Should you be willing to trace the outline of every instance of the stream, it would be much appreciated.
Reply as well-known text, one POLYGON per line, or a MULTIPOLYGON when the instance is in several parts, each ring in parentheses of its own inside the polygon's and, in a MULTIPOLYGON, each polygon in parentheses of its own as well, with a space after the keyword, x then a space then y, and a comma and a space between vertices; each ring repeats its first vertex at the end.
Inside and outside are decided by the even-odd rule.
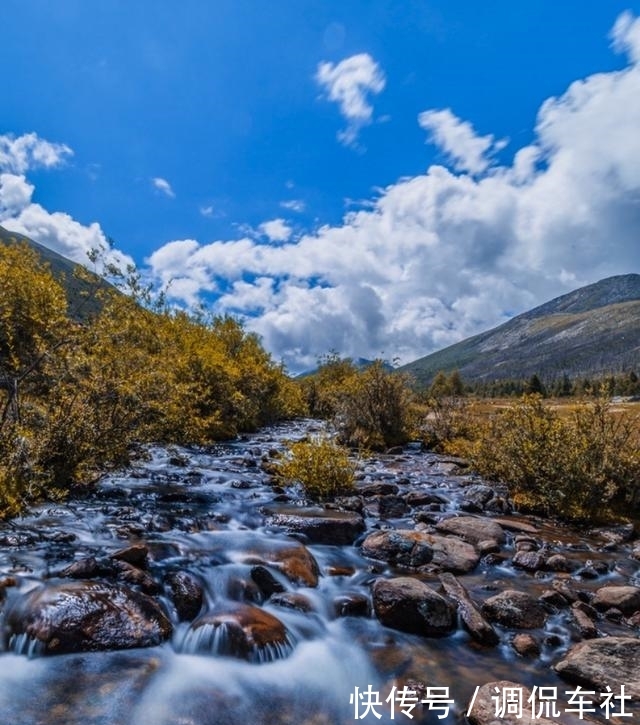
MULTIPOLYGON (((460 723, 477 685, 508 679, 528 687, 555 686, 561 693, 570 688, 551 668, 579 638, 568 609, 549 607, 544 626, 528 631, 540 643, 537 656, 522 656, 511 646, 515 630, 496 624, 500 642, 494 646, 479 645, 461 625, 445 636, 425 637, 382 625, 372 608, 372 585, 376 580, 410 575, 438 590, 438 572, 425 567, 413 571, 362 555, 361 544, 369 533, 381 530, 432 529, 440 519, 456 514, 493 518, 504 523, 505 543, 484 552, 471 572, 455 574, 478 605, 504 589, 518 589, 538 598, 551 589, 558 573, 517 568, 511 559, 528 532, 551 553, 560 553, 576 564, 565 580, 586 595, 607 584, 640 586, 640 562, 632 555, 634 542, 602 532, 583 532, 497 510, 474 509, 468 497, 470 487, 485 485, 452 461, 409 445, 396 454, 378 455, 359 463, 358 484, 365 529, 349 544, 311 538, 287 525, 288 518, 323 515, 341 522, 342 512, 306 506, 299 491, 278 488, 263 469, 289 441, 321 429, 313 420, 276 426, 227 444, 205 448, 150 446, 126 471, 107 475, 82 498, 34 507, 20 518, 0 524, 0 713, 6 725, 322 725, 363 722, 460 723), (101 610, 108 610, 111 588, 100 589, 101 582, 152 598, 170 624, 170 633, 151 646, 80 652, 58 640, 45 646, 24 625, 43 590, 64 598, 75 587, 105 599, 101 610), (383 702, 393 689, 409 685, 422 695, 428 687, 448 688, 448 714, 416 706, 412 719, 383 702), (380 693, 379 718, 358 708, 366 691, 380 693), (243 640, 242 623, 258 618, 252 643, 243 640), (177 594, 185 584, 202 590, 183 602, 177 594)), ((597 622, 599 636, 639 636, 627 622, 601 616, 597 622)), ((580 717, 564 713, 561 722, 607 721, 598 713, 580 717)))

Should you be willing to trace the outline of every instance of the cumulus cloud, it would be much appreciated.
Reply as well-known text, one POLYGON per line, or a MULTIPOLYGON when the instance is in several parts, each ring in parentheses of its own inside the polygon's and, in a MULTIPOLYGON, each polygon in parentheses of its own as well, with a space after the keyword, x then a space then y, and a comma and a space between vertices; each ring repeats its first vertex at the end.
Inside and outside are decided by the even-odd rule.
POLYGON ((380 67, 368 53, 362 53, 347 58, 336 64, 329 62, 322 62, 318 65, 315 79, 329 100, 338 103, 342 115, 347 122, 346 128, 338 133, 338 138, 344 145, 351 146, 356 145, 359 132, 365 126, 371 123, 373 112, 369 99, 370 95, 379 93, 384 89, 386 82, 385 75, 380 67))
POLYGON ((278 218, 262 223, 259 227, 259 231, 267 237, 271 242, 286 242, 291 237, 292 229, 282 218, 278 218))
MULTIPOLYGON (((39 168, 52 168, 62 165, 74 152, 64 144, 53 143, 39 138, 34 132, 17 137, 10 135, 0 136, 0 206, 0 224, 7 229, 24 235, 79 263, 87 264, 90 250, 101 248, 107 250, 109 246, 106 236, 98 224, 83 225, 66 213, 60 212, 51 213, 33 201, 34 186, 27 179, 26 172, 39 168)), ((117 249, 108 249, 105 261, 123 266, 132 263, 132 259, 117 249)))
POLYGON ((640 74, 637 37, 638 20, 626 14, 616 22, 612 36, 615 46, 627 53, 628 65, 621 71, 597 74, 573 83, 562 95, 546 100, 540 107, 532 144, 515 150, 512 161, 502 165, 488 163, 496 144, 492 136, 477 136, 470 124, 456 118, 452 112, 434 111, 419 115, 418 122, 436 135, 452 166, 433 165, 422 175, 403 179, 380 191, 367 207, 347 213, 342 222, 272 246, 258 239, 221 240, 202 245, 195 241, 174 242, 157 251, 148 262, 157 279, 172 274, 193 282, 192 289, 214 291, 216 311, 232 310, 247 315, 247 325, 262 335, 267 346, 296 370, 312 364, 318 355, 334 349, 353 356, 399 355, 405 362, 492 326, 525 309, 568 290, 609 275, 640 269, 640 74))
POLYGON ((175 198, 175 194, 172 188, 170 183, 165 179, 161 177, 153 177, 152 180, 152 184, 156 190, 160 192, 164 195, 170 198, 175 198))
POLYGON ((74 153, 66 144, 52 143, 42 139, 35 133, 29 133, 16 137, 11 134, 0 135, 0 170, 20 175, 31 169, 40 168, 51 168, 61 165, 74 153))
POLYGON ((499 150, 506 145, 505 141, 496 142, 492 135, 480 136, 476 134, 471 123, 463 121, 454 115, 450 109, 442 110, 429 110, 420 114, 418 118, 420 126, 429 133, 429 139, 439 147, 451 161, 455 169, 459 171, 467 171, 473 174, 479 174, 485 171, 490 164, 490 155, 492 151, 499 150))

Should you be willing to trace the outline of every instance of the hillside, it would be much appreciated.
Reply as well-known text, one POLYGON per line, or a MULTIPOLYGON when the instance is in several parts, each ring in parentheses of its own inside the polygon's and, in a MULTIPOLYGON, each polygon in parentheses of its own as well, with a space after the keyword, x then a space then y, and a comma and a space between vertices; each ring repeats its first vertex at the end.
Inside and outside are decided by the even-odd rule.
POLYGON ((548 381, 566 374, 570 377, 600 375, 636 367, 640 361, 640 274, 628 274, 608 278, 566 294, 520 315, 493 329, 462 341, 403 366, 400 370, 412 375, 420 385, 428 384, 437 372, 458 369, 466 381, 473 382, 526 378, 535 373, 548 381))
POLYGON ((109 284, 96 276, 94 282, 78 278, 75 273, 79 265, 48 248, 23 235, 8 230, 0 225, 0 243, 5 244, 24 243, 36 251, 41 259, 48 264, 54 276, 64 287, 67 293, 70 318, 77 320, 83 320, 99 311, 100 304, 95 295, 97 286, 104 286, 109 284))

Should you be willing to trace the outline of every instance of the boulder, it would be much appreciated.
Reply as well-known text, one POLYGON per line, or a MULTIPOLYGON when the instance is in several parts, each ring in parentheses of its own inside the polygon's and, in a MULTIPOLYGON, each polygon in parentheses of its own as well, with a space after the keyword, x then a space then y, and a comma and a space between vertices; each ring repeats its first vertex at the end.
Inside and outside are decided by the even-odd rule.
POLYGON ((32 591, 15 603, 7 618, 7 623, 12 647, 22 650, 18 643, 47 654, 124 649, 157 645, 171 636, 172 630, 170 622, 156 601, 145 595, 125 587, 95 582, 82 581, 42 587, 32 591))
POLYGON ((428 564, 433 558, 433 549, 425 535, 420 532, 408 530, 381 530, 368 535, 361 546, 363 555, 374 559, 386 561, 395 565, 414 568, 428 564))
POLYGON ((286 657, 293 649, 292 641, 285 626, 277 617, 254 605, 228 602, 220 608, 201 616, 192 623, 182 643, 181 650, 188 653, 211 654, 230 656, 255 662, 267 662, 286 657))
POLYGON ((277 513, 270 516, 267 521, 268 525, 285 529, 289 534, 302 534, 309 542, 318 544, 351 545, 366 529, 363 517, 357 513, 327 510, 323 512, 307 512, 303 510, 297 513, 277 513))
POLYGON ((481 541, 488 540, 494 540, 497 544, 502 544, 507 540, 504 531, 501 526, 491 519, 471 516, 461 516, 448 518, 441 521, 436 525, 436 530, 441 533, 455 535, 472 544, 477 544, 481 541))
POLYGON ((463 624, 472 637, 482 644, 492 646, 499 643, 499 636, 491 625, 479 611, 473 602, 464 586, 450 573, 442 573, 439 578, 446 594, 458 604, 458 611, 463 624))
POLYGON ((388 580, 380 579, 375 582, 372 589, 374 610, 381 623, 394 629, 426 636, 439 636, 448 634, 456 628, 456 615, 454 607, 443 597, 421 581, 407 576, 388 580))
POLYGON ((525 633, 519 633, 513 637, 511 643, 514 650, 520 655, 524 657, 538 657, 540 654, 540 644, 531 634, 525 633))
POLYGON ((640 702, 640 639, 632 637, 610 637, 606 638, 586 640, 575 645, 567 652, 563 659, 554 666, 555 671, 565 680, 604 692, 608 686, 615 692, 620 692, 620 686, 625 685, 625 695, 629 695, 634 702, 640 702))
POLYGON ((189 572, 183 571, 177 571, 168 575, 166 581, 170 588, 173 602, 179 617, 180 621, 189 621, 194 619, 200 612, 204 599, 204 592, 202 584, 199 578, 195 575, 189 572))
POLYGON ((543 626, 546 618, 545 610, 539 602, 527 593, 510 589, 502 592, 486 600, 482 607, 482 611, 489 620, 510 628, 525 629, 537 628, 543 626))
POLYGON ((592 606, 600 610, 605 610, 611 608, 616 608, 626 614, 632 614, 636 611, 640 610, 640 588, 632 586, 615 586, 611 585, 602 587, 597 590, 591 602, 592 606))

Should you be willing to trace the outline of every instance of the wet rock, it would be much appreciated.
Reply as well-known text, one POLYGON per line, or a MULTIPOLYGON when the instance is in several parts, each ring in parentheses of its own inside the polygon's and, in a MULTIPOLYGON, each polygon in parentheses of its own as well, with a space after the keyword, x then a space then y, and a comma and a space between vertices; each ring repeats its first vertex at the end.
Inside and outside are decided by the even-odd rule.
POLYGON ((408 530, 382 530, 370 534, 364 541, 362 545, 362 552, 365 557, 386 561, 396 565, 415 568, 428 564, 433 558, 433 548, 425 535, 420 532, 408 530))
POLYGON ((115 561, 114 564, 116 576, 118 580, 126 583, 140 587, 141 590, 147 594, 155 594, 159 592, 160 588, 156 581, 146 572, 124 561, 115 561))
POLYGON ((392 494, 381 496, 378 502, 379 517, 383 519, 399 518, 405 515, 408 511, 409 507, 402 497, 392 494))
POLYGON ((189 572, 183 571, 178 571, 172 573, 167 576, 166 581, 171 591, 171 596, 180 621, 189 621, 195 618, 201 610, 204 599, 204 590, 200 579, 195 575, 189 572))
POLYGON ((433 559, 430 565, 435 571, 445 571, 457 574, 463 574, 471 572, 478 564, 481 556, 471 544, 456 538, 428 534, 424 534, 425 541, 433 548, 433 559))
POLYGON ((580 635, 583 639, 592 639, 598 636, 598 630, 595 622, 596 614, 595 610, 588 605, 582 602, 576 602, 571 606, 571 611, 574 623, 580 635))
POLYGON ((479 511, 483 510, 485 506, 494 496, 494 492, 492 488, 483 484, 475 484, 466 488, 464 492, 464 501, 469 503, 476 507, 479 511))
POLYGON ((538 534, 538 528, 529 522, 515 517, 509 517, 507 518, 495 518, 491 520, 500 525, 503 529, 508 531, 527 534, 538 534))
POLYGON ((572 603, 579 600, 578 594, 565 582, 561 579, 555 579, 552 583, 552 587, 554 591, 558 592, 567 602, 572 603))
POLYGON ((563 594, 556 590, 545 590, 539 597, 540 601, 549 606, 556 608, 563 608, 569 606, 570 602, 563 594))
POLYGON ((75 582, 36 589, 17 602, 8 615, 7 621, 12 647, 20 649, 19 643, 23 634, 27 640, 36 641, 38 649, 47 655, 85 651, 94 651, 154 646, 159 644, 171 635, 172 629, 170 622, 158 604, 150 597, 125 587, 93 582, 75 582))
POLYGON ((536 572, 544 569, 547 558, 545 553, 541 551, 528 551, 518 550, 512 559, 512 564, 515 568, 519 568, 531 572, 536 572))
POLYGON ((640 588, 632 586, 605 586, 597 590, 591 602, 592 606, 600 610, 605 610, 611 608, 616 608, 626 614, 631 614, 640 609, 640 588))
POLYGON ((460 617, 464 626, 473 638, 482 644, 492 646, 498 644, 499 636, 491 625, 484 617, 476 607, 464 586, 450 573, 442 573, 439 578, 446 594, 457 603, 460 617))
POLYGON ((400 488, 396 484, 388 482, 375 482, 357 487, 357 494, 366 497, 381 496, 397 494, 400 488))
POLYGON ((499 544, 505 543, 506 538, 505 534, 501 526, 491 519, 476 517, 463 516, 447 518, 436 525, 436 530, 441 533, 455 535, 472 544, 477 544, 481 541, 486 540, 492 540, 499 544))
POLYGON ((513 648, 517 653, 523 657, 538 657, 540 654, 540 646, 536 638, 529 634, 523 633, 519 633, 514 636, 511 642, 513 648))
POLYGON ((261 591, 267 598, 276 593, 280 593, 285 591, 285 587, 269 569, 269 568, 263 565, 256 565, 251 570, 251 577, 258 586, 261 591))
POLYGON ((74 562, 59 572, 59 576, 63 578, 84 579, 90 579, 102 576, 112 576, 115 572, 115 568, 112 561, 99 560, 94 557, 87 557, 74 562))
POLYGON ((306 613, 312 612, 315 609, 308 597, 303 594, 296 592, 283 592, 274 594, 268 602, 273 605, 306 613))
POLYGON ((302 534, 312 543, 321 544, 348 545, 353 543, 365 530, 365 524, 362 516, 354 513, 335 511, 326 511, 322 513, 280 513, 269 516, 268 525, 284 528, 289 533, 302 534))
POLYGON ((414 507, 432 504, 437 504, 439 505, 448 503, 447 499, 440 495, 427 491, 412 491, 404 496, 407 505, 414 507))
POLYGON ((117 551, 111 555, 111 558, 119 561, 123 561, 139 568, 146 568, 148 561, 149 550, 146 544, 135 544, 117 551))
POLYGON ((379 620, 386 626, 396 629, 425 636, 439 636, 447 634, 454 630, 456 625, 455 610, 448 601, 424 583, 408 576, 389 580, 380 579, 375 582, 372 589, 374 610, 379 620))
POLYGON ((364 500, 359 496, 343 496, 335 498, 334 503, 335 508, 345 511, 350 511, 362 514, 364 510, 364 500))
POLYGON ((471 725, 534 725, 561 725, 560 721, 551 720, 543 717, 532 719, 531 710, 526 704, 531 695, 531 691, 522 684, 504 680, 486 683, 479 689, 473 703, 470 701, 467 706, 467 711, 471 710, 468 716, 468 720, 471 725), (509 712, 507 707, 505 712, 495 713, 501 702, 503 692, 511 689, 520 690, 523 704, 522 712, 509 712))
POLYGON ((587 640, 573 646, 560 662, 554 666, 555 671, 564 679, 572 683, 594 688, 603 693, 607 686, 618 693, 623 684, 625 688, 625 695, 630 695, 634 702, 640 702, 640 639, 632 637, 609 637, 607 638, 587 640))
POLYGON ((267 662, 287 656, 293 649, 291 640, 284 624, 273 615, 258 607, 246 604, 228 603, 220 610, 203 615, 193 622, 182 644, 181 650, 189 653, 212 654, 231 656, 256 662, 267 662))
POLYGON ((333 602, 334 610, 338 617, 355 616, 368 617, 370 613, 370 603, 367 597, 357 593, 347 593, 334 598, 333 602))
POLYGON ((482 607, 482 611, 489 620, 510 628, 525 629, 537 628, 543 626, 546 618, 545 610, 539 602, 527 593, 512 589, 508 589, 486 600, 482 607))
POLYGON ((546 560, 545 568, 550 571, 561 573, 570 573, 576 570, 578 567, 577 563, 561 554, 554 554, 546 560))

